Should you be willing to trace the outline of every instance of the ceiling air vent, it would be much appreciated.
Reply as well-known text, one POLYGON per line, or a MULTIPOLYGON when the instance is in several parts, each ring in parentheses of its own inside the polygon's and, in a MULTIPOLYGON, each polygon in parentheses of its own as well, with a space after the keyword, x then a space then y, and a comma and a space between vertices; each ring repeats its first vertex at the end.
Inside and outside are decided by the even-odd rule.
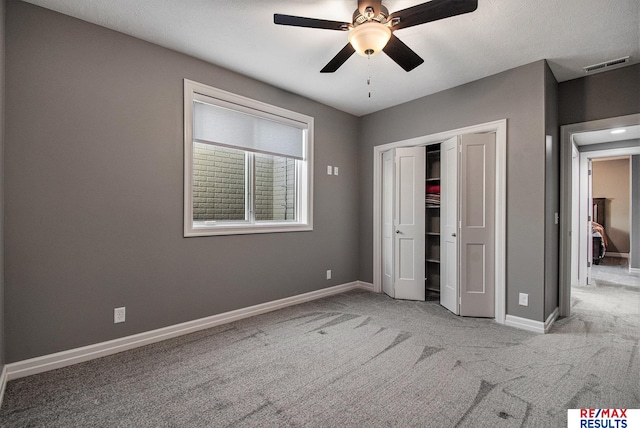
POLYGON ((583 68, 586 73, 589 73, 602 70, 616 66, 621 66, 619 65, 625 64, 629 62, 630 58, 628 55, 624 57, 620 58, 600 63, 584 67, 583 68))

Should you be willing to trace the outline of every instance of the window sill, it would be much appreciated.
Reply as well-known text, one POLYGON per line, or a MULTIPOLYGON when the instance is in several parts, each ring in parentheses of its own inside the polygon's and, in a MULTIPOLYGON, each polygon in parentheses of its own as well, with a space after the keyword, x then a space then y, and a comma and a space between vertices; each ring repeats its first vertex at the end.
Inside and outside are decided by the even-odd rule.
POLYGON ((184 231, 184 237, 214 236, 223 235, 234 235, 249 234, 272 233, 295 232, 308 231, 312 231, 314 227, 310 224, 290 223, 270 223, 268 224, 242 225, 221 224, 213 226, 208 224, 195 224, 190 228, 186 227, 184 231))

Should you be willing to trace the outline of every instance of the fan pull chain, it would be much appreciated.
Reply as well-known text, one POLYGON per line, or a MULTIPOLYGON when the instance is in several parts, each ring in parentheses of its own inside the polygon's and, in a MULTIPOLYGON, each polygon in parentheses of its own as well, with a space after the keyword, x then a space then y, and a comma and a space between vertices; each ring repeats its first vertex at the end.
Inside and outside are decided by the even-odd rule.
POLYGON ((367 80, 367 84, 369 87, 368 97, 371 98, 371 91, 370 87, 371 83, 370 61, 371 56, 368 52, 367 59, 368 57, 367 66, 367 72, 368 76, 367 80))

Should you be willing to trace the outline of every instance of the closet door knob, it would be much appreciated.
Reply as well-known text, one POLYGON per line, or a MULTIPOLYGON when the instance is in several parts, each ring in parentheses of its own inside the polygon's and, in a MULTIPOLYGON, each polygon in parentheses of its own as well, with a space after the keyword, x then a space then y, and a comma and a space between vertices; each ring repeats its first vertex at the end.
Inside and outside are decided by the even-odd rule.
POLYGON ((396 230, 396 234, 400 234, 402 232, 400 230, 396 230))
POLYGON ((453 234, 450 236, 455 237, 457 236, 456 233, 451 233, 453 234))

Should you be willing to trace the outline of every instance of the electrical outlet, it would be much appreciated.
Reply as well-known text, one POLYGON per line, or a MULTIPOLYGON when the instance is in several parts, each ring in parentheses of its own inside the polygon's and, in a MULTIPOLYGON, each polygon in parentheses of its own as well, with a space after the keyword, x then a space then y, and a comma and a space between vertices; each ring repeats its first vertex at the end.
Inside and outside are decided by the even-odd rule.
POLYGON ((524 306, 528 306, 528 294, 524 293, 519 293, 519 305, 524 306))
POLYGON ((332 272, 331 270, 327 270, 326 273, 326 279, 329 280, 330 280, 332 276, 332 272))
POLYGON ((114 308, 114 323, 121 323, 125 322, 125 307, 122 307, 118 308, 114 308))
POLYGON ((337 176, 339 175, 339 169, 336 165, 334 168, 334 175, 337 176))

